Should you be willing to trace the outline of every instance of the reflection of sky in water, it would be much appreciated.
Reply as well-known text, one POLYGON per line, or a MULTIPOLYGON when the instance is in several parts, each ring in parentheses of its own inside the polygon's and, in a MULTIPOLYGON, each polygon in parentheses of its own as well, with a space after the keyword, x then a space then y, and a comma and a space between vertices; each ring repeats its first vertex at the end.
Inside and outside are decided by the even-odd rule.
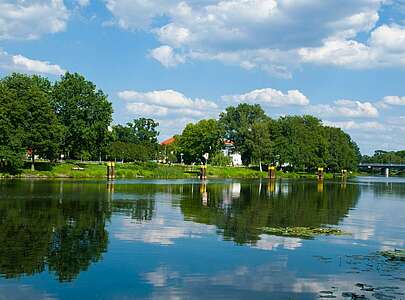
MULTIPOLYGON (((382 249, 405 248, 405 183, 396 182, 392 185, 383 178, 377 180, 364 178, 355 183, 361 187, 356 207, 352 207, 343 218, 340 225, 343 230, 351 232, 352 236, 329 236, 308 240, 259 234, 258 242, 237 245, 231 240, 224 240, 223 231, 214 226, 185 219, 179 203, 191 195, 172 194, 163 191, 138 193, 127 191, 116 191, 112 197, 113 201, 124 201, 153 200, 154 210, 151 220, 133 220, 130 215, 113 214, 107 229, 109 233, 109 246, 101 261, 93 264, 72 283, 59 284, 49 273, 44 273, 11 280, 0 279, 0 299, 178 299, 318 299, 321 291, 333 292, 337 299, 347 299, 342 297, 342 292, 353 292, 366 295, 373 300, 372 293, 364 293, 355 283, 365 283, 375 287, 389 286, 397 288, 396 293, 405 292, 405 266, 385 266, 383 259, 378 261, 379 267, 371 267, 372 258, 363 257, 382 249)), ((232 214, 230 207, 237 202, 243 194, 242 187, 244 183, 228 181, 218 193, 223 200, 216 207, 232 214)), ((295 191, 287 180, 268 188, 266 182, 262 182, 264 194, 269 199, 275 195, 287 195, 295 191)), ((214 198, 209 189, 201 189, 195 183, 192 191, 201 197, 202 213, 209 211, 209 204, 214 198), (203 193, 207 193, 206 204, 203 198, 203 193)), ((252 188, 254 194, 260 192, 259 181, 252 188)), ((328 193, 329 183, 317 193, 328 193)), ((404 300, 405 296, 397 294, 395 298, 404 300)), ((158 181, 162 185, 167 181, 158 181)))

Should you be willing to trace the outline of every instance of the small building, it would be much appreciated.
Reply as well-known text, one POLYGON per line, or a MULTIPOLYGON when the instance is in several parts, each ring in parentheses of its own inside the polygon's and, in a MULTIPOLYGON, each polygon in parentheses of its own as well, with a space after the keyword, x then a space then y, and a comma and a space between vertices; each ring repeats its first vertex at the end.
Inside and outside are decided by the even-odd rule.
POLYGON ((235 150, 234 142, 229 140, 225 140, 224 143, 224 147, 222 151, 224 155, 231 158, 231 162, 233 166, 240 166, 242 165, 242 161, 241 154, 235 150))

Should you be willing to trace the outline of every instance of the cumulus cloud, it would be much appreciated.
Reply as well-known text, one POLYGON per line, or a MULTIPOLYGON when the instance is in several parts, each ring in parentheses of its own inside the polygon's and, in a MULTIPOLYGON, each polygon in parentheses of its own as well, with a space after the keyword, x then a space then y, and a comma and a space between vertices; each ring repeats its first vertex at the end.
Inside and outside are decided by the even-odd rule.
POLYGON ((375 118, 379 116, 379 112, 375 105, 369 102, 364 102, 349 100, 338 100, 334 102, 334 105, 324 104, 314 105, 307 108, 306 112, 320 116, 342 117, 353 118, 375 118))
POLYGON ((404 97, 396 96, 387 96, 383 98, 382 102, 385 104, 395 106, 405 106, 405 95, 404 97))
POLYGON ((239 95, 225 96, 221 97, 225 100, 230 100, 234 102, 238 102, 255 103, 260 104, 264 106, 269 106, 274 107, 287 106, 292 105, 305 106, 309 104, 309 99, 298 90, 290 90, 285 94, 282 92, 274 89, 268 88, 263 89, 259 89, 243 94, 239 95))
POLYGON ((184 63, 184 59, 185 58, 180 55, 175 53, 172 47, 166 45, 151 50, 150 52, 150 56, 161 63, 164 66, 170 68, 168 67, 173 67, 181 63, 184 63))
POLYGON ((397 24, 383 24, 377 27, 380 7, 388 1, 368 0, 297 1, 285 0, 212 0, 208 1, 154 0, 147 1, 107 0, 107 6, 121 27, 132 30, 144 29, 154 33, 163 46, 151 50, 151 57, 157 60, 165 67, 171 67, 189 60, 213 60, 236 65, 249 70, 256 68, 281 77, 291 77, 291 71, 303 63, 325 64, 348 68, 365 68, 389 66, 405 66, 405 29, 397 24), (371 37, 364 43, 356 39, 361 32, 367 34, 371 37), (162 19, 167 21, 157 27, 152 24, 161 24, 162 19), (160 22, 154 22, 159 18, 160 22))
POLYGON ((52 64, 47 61, 43 61, 31 59, 21 55, 11 55, 4 51, 0 50, 0 68, 4 70, 11 71, 15 71, 29 73, 37 73, 55 75, 62 75, 67 71, 58 65, 52 64))
POLYGON ((63 0, 0 0, 0 40, 13 39, 36 39, 45 34, 59 32, 65 30, 67 21, 69 17, 68 11, 64 4, 63 0))
POLYGON ((354 40, 336 39, 329 39, 325 40, 322 46, 310 48, 300 48, 298 52, 303 62, 330 65, 334 65, 352 69, 354 68, 361 69, 390 66, 400 66, 405 67, 405 27, 395 25, 383 25, 378 27, 372 32, 368 41, 363 43, 354 40))
POLYGON ((167 125, 170 120, 168 119, 176 119, 175 123, 168 127, 169 130, 174 128, 181 130, 184 125, 204 118, 217 117, 220 110, 218 106, 215 102, 199 98, 194 99, 186 97, 184 94, 173 90, 165 90, 145 92, 131 91, 123 91, 118 93, 118 97, 126 101, 126 108, 129 113, 141 116, 155 117, 159 120, 165 119, 163 123, 167 125))

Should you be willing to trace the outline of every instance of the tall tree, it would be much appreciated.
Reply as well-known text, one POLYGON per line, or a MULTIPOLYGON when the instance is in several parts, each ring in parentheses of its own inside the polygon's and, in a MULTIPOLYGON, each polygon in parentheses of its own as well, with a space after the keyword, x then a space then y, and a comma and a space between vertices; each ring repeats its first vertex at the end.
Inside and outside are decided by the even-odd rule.
POLYGON ((245 142, 248 136, 249 136, 254 123, 255 123, 267 120, 268 118, 262 108, 258 104, 252 105, 244 103, 239 105, 236 107, 228 107, 225 112, 221 113, 219 122, 225 131, 225 138, 234 142, 236 150, 240 152, 244 163, 247 164, 251 162, 252 158, 252 148, 250 144, 245 142))
POLYGON ((2 80, 3 86, 9 91, 4 95, 9 103, 3 105, 5 110, 10 114, 7 121, 12 132, 15 136, 9 137, 12 147, 18 146, 31 151, 32 165, 32 169, 34 169, 34 159, 37 154, 44 158, 53 159, 57 157, 59 147, 63 133, 62 127, 60 125, 54 112, 50 99, 51 84, 47 79, 37 76, 31 76, 19 74, 12 74, 2 80))
POLYGON ((189 123, 185 128, 179 138, 178 145, 181 151, 184 155, 184 160, 186 163, 202 161, 202 158, 205 153, 209 153, 211 157, 221 149, 223 145, 223 131, 219 124, 217 120, 211 119, 206 120, 202 120, 195 124, 189 123))
POLYGON ((262 163, 273 163, 275 159, 274 156, 274 143, 272 140, 272 133, 273 121, 270 119, 265 121, 260 121, 253 123, 251 129, 246 137, 246 146, 251 150, 252 158, 252 162, 256 162, 259 163, 260 171, 262 171, 262 163))
POLYGON ((59 81, 55 83, 52 96, 55 109, 60 122, 65 126, 66 131, 63 143, 63 150, 69 157, 78 159, 83 154, 96 158, 104 153, 111 137, 109 133, 108 128, 112 120, 112 105, 108 100, 107 96, 101 90, 97 90, 95 85, 77 73, 66 73, 59 81))

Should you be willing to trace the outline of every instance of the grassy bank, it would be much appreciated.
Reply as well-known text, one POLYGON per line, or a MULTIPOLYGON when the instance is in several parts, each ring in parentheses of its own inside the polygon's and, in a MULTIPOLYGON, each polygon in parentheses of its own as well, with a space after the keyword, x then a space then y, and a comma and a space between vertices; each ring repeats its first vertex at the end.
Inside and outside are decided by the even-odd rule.
MULTIPOLYGON (((42 162, 36 163, 36 171, 30 171, 29 164, 19 173, 14 175, 6 174, 0 174, 2 178, 106 178, 106 168, 105 164, 91 163, 58 163, 54 164, 42 162)), ((199 166, 193 166, 171 165, 171 166, 153 163, 124 163, 126 164, 116 163, 116 178, 185 178, 194 178, 198 177, 199 166)), ((208 177, 213 178, 263 178, 267 177, 267 172, 262 172, 251 168, 237 167, 239 168, 229 167, 220 167, 208 166, 208 177)), ((316 174, 300 173, 289 173, 277 172, 278 178, 307 178, 316 179, 316 174)), ((325 174, 325 179, 333 179, 333 174, 325 174)))

